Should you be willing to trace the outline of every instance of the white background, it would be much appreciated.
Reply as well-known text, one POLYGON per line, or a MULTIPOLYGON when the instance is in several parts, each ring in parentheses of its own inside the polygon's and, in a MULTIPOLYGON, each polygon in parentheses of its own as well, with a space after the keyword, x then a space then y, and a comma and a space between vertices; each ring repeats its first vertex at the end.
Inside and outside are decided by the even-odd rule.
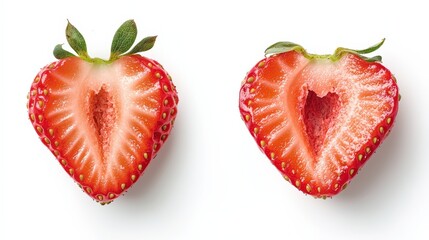
POLYGON ((0 68, 1 72, 0 215, 0 239, 328 239, 429 239, 429 206, 428 202, 429 164, 427 153, 429 138, 428 89, 428 15, 425 1, 270 1, 193 1, 189 0, 173 1, 29 1, 1 1, 0 68), (337 47, 364 48, 380 41, 384 36, 387 40, 377 54, 383 55, 383 62, 397 77, 402 98, 396 124, 390 136, 346 190, 333 199, 319 200, 303 194, 286 182, 259 150, 241 120, 238 109, 238 94, 241 81, 253 65, 264 56, 263 52, 268 45, 281 40, 298 42, 312 53, 331 53, 337 47), (178 119, 168 142, 148 168, 144 176, 124 196, 107 206, 100 206, 83 193, 62 169, 53 156, 40 142, 28 119, 25 106, 27 92, 34 77, 41 67, 55 60, 51 52, 56 43, 66 43, 64 31, 67 18, 85 35, 90 56, 108 57, 113 33, 126 20, 134 18, 139 29, 139 39, 149 35, 159 35, 153 50, 143 54, 160 61, 173 77, 180 96, 178 119))

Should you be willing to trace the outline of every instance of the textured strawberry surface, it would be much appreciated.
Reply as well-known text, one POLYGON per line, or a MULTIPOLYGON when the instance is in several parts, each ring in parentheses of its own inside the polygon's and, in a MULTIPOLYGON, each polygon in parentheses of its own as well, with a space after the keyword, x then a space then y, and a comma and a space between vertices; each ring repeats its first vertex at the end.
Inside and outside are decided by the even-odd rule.
POLYGON ((31 87, 29 99, 29 115, 33 125, 43 142, 53 153, 65 169, 91 197, 101 202, 108 202, 114 199, 133 184, 140 176, 166 140, 169 134, 177 112, 176 105, 178 100, 175 88, 169 76, 157 62, 138 55, 131 55, 122 57, 110 64, 100 64, 87 62, 77 57, 70 57, 51 64, 42 69, 36 77, 31 87))
POLYGON ((379 63, 368 62, 353 54, 347 53, 337 61, 326 59, 309 59, 295 51, 291 51, 270 56, 260 61, 247 75, 240 91, 240 110, 247 127, 261 149, 284 176, 288 180, 301 191, 319 197, 336 195, 352 179, 390 131, 398 109, 398 90, 395 80, 390 71, 379 63))

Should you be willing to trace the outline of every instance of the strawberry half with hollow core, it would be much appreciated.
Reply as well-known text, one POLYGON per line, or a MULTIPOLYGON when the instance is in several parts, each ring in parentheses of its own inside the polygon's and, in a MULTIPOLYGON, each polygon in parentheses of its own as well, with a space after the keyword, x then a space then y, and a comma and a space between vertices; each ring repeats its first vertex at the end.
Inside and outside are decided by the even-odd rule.
POLYGON ((177 111, 178 96, 170 77, 160 64, 153 60, 141 56, 135 53, 148 50, 153 47, 156 37, 146 37, 127 53, 135 41, 137 33, 135 22, 129 19, 118 29, 113 39, 110 60, 90 58, 87 53, 85 40, 76 28, 69 23, 66 30, 67 39, 71 47, 78 53, 78 57, 63 49, 61 45, 55 46, 54 55, 60 60, 44 67, 35 78, 29 93, 28 110, 30 119, 41 140, 55 156, 66 171, 88 195, 102 204, 111 202, 136 182, 149 163, 155 156, 169 136, 177 111))
POLYGON ((345 188, 385 138, 391 129, 398 110, 399 93, 395 79, 388 69, 380 64, 381 57, 367 58, 361 55, 375 51, 383 42, 364 50, 353 50, 339 47, 333 55, 316 55, 307 53, 302 46, 288 42, 277 43, 266 49, 266 54, 274 54, 260 61, 247 75, 240 91, 239 106, 242 118, 261 149, 285 178, 304 193, 323 198, 335 195, 345 188))

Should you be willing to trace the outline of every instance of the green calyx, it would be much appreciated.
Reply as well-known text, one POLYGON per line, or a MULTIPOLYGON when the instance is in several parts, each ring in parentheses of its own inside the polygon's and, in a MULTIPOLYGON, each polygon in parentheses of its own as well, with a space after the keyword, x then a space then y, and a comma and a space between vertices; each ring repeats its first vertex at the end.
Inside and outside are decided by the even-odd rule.
POLYGON ((368 58, 362 54, 372 53, 381 47, 386 39, 383 38, 381 42, 368 48, 361 50, 357 50, 340 47, 336 49, 334 53, 330 55, 330 54, 323 55, 311 54, 306 51, 303 47, 297 44, 290 42, 278 42, 268 47, 265 51, 265 55, 281 53, 292 51, 296 51, 300 53, 308 59, 328 59, 335 62, 342 58, 345 54, 349 53, 354 54, 358 56, 364 60, 368 62, 382 62, 382 56, 376 56, 368 58))
MULTIPOLYGON (((128 20, 119 27, 114 36, 112 41, 110 57, 107 61, 99 58, 91 58, 88 54, 85 40, 81 33, 69 22, 68 23, 66 29, 66 37, 70 46, 77 54, 83 60, 94 63, 110 63, 118 59, 123 56, 130 55, 149 50, 153 47, 157 36, 150 36, 143 39, 139 42, 129 51, 136 39, 137 35, 137 28, 134 20, 128 20)), ((62 44, 59 44, 55 46, 53 53, 57 59, 63 59, 69 57, 75 56, 74 54, 63 49, 62 44)))

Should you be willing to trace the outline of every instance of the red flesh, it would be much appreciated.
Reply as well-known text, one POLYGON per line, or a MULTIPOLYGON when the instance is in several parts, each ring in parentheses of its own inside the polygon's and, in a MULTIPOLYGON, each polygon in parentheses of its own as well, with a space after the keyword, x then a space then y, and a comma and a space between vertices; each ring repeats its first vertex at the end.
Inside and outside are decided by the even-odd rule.
POLYGON ((53 63, 43 68, 36 77, 31 87, 28 104, 30 119, 41 140, 56 157, 62 166, 87 194, 101 203, 108 203, 119 196, 135 183, 166 140, 176 117, 178 97, 174 86, 166 72, 157 62, 138 55, 123 56, 112 63, 100 64, 86 62, 77 57, 70 57, 53 63))
POLYGON ((398 87, 390 71, 379 63, 370 63, 353 54, 346 54, 336 62, 326 59, 308 59, 298 52, 292 51, 270 56, 260 61, 247 75, 240 90, 239 108, 246 125, 259 146, 286 179, 303 192, 318 197, 329 197, 337 194, 346 186, 389 133, 398 111, 398 87))

